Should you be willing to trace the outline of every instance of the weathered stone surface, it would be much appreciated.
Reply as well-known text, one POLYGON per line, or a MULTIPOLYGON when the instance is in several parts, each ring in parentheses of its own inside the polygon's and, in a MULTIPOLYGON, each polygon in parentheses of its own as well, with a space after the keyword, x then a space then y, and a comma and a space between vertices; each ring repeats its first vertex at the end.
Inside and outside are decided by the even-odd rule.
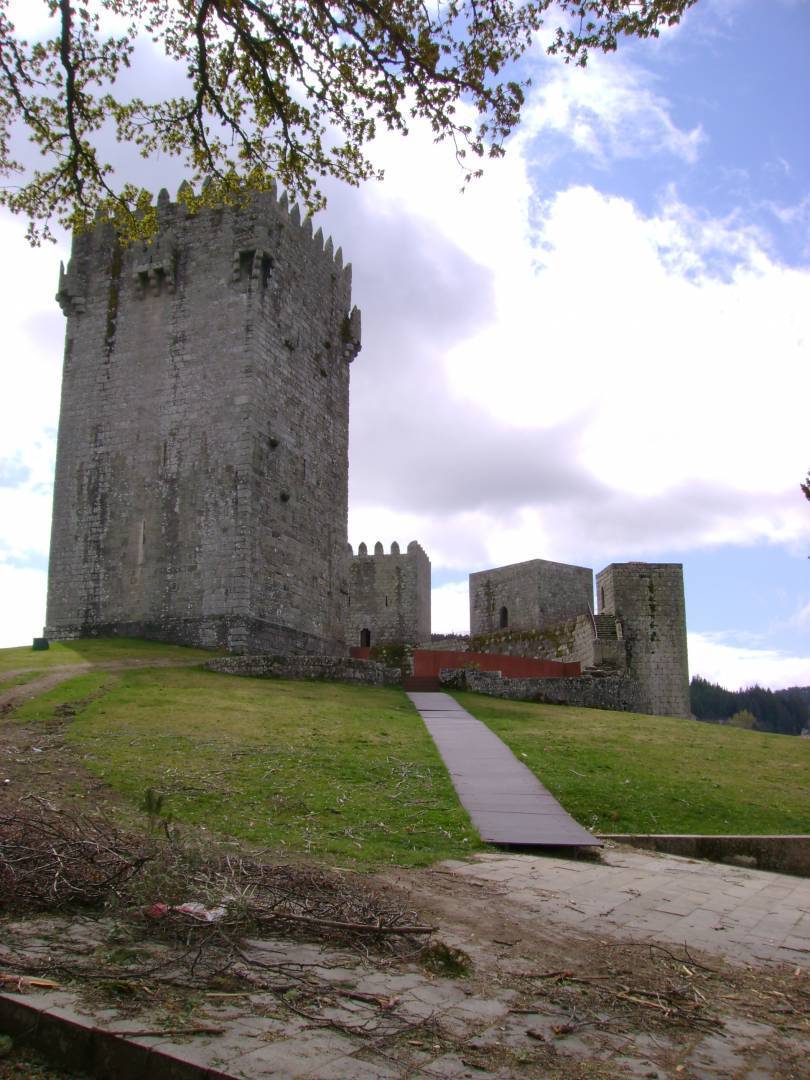
POLYGON ((595 616, 592 611, 592 572, 584 568, 536 560, 470 575, 471 651, 579 662, 586 671, 583 681, 557 680, 554 688, 506 685, 481 691, 516 697, 686 717, 690 715, 688 663, 682 565, 639 562, 612 564, 596 575, 600 609, 595 616), (587 679, 588 668, 616 673, 613 681, 587 679), (569 617, 550 620, 551 611, 571 613, 569 617))
POLYGON ((682 564, 668 564, 631 562, 610 565, 597 575, 597 590, 600 611, 615 616, 621 623, 627 658, 627 669, 638 683, 638 708, 642 711, 659 715, 690 716, 690 709, 685 607, 682 564))
POLYGON ((470 651, 480 651, 504 655, 569 662, 579 662, 584 668, 609 666, 624 671, 626 664, 626 655, 623 641, 617 637, 615 625, 611 638, 595 637, 595 619, 588 613, 550 627, 528 630, 502 630, 478 636, 470 640, 470 651))
POLYGON ((589 611, 593 602, 593 571, 588 568, 535 559, 525 562, 470 574, 470 631, 472 637, 491 633, 500 629, 530 630, 551 627, 589 611))
POLYGON ((426 553, 416 541, 412 541, 403 555, 396 541, 391 546, 391 554, 385 554, 381 542, 376 542, 374 555, 368 555, 365 543, 359 544, 357 557, 350 554, 350 591, 349 618, 347 638, 350 645, 361 646, 401 643, 419 644, 430 640, 431 624, 431 565, 426 553))
POLYGON ((511 678, 501 676, 499 672, 487 672, 468 669, 442 669, 438 678, 443 688, 466 690, 508 699, 581 706, 621 711, 648 712, 641 702, 638 680, 627 674, 613 672, 583 675, 569 678, 511 678))
POLYGON ((402 685, 402 673, 400 669, 372 661, 357 660, 338 657, 293 655, 251 655, 220 657, 207 662, 205 666, 210 670, 225 674, 254 677, 327 680, 347 682, 360 682, 375 686, 402 685))
POLYGON ((56 475, 46 635, 55 639, 94 634, 131 634, 237 651, 262 650, 329 654, 344 651, 348 596, 346 564, 349 364, 359 349, 359 312, 351 309, 351 273, 271 193, 256 195, 245 209, 203 210, 195 216, 163 197, 159 201, 159 231, 152 243, 123 248, 105 223, 74 239, 70 264, 60 276, 59 301, 68 316, 56 475))

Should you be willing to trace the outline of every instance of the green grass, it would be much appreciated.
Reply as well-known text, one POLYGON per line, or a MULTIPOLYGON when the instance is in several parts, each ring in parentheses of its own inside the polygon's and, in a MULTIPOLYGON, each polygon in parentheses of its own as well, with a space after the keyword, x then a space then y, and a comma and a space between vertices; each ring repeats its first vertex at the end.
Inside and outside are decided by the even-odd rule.
MULTIPOLYGON (((482 846, 457 800, 437 752, 414 708, 401 691, 333 683, 311 683, 239 678, 188 668, 132 670, 117 673, 109 692, 82 708, 67 727, 67 738, 82 759, 83 765, 138 806, 149 787, 164 794, 164 810, 175 820, 275 849, 364 866, 384 864, 423 865, 438 859, 463 855, 482 846)), ((70 700, 75 700, 78 680, 71 680, 70 700)))
POLYGON ((34 671, 5 677, 0 676, 0 691, 8 690, 28 683, 39 677, 43 673, 34 671))
POLYGON ((105 663, 132 660, 205 660, 219 654, 214 651, 138 639, 122 638, 98 638, 63 642, 52 642, 47 650, 33 650, 30 646, 0 649, 0 673, 15 670, 29 669, 40 671, 56 666, 90 663, 105 663))
POLYGON ((48 691, 20 705, 0 723, 24 723, 48 721, 53 718, 57 709, 63 706, 69 706, 79 708, 90 699, 101 694, 105 687, 113 685, 117 681, 112 674, 103 672, 89 672, 80 676, 73 677, 62 682, 48 691))
POLYGON ((500 736, 581 823, 599 832, 684 833, 724 834, 810 833, 810 740, 748 731, 680 719, 492 699, 469 693, 457 693, 453 697, 500 736))

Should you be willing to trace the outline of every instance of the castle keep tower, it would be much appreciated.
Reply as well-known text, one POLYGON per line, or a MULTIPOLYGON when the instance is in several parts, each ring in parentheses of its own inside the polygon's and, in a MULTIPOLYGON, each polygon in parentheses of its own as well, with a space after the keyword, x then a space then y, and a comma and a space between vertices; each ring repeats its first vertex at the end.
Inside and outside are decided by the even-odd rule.
POLYGON ((369 555, 365 543, 359 544, 357 556, 353 556, 350 547, 350 593, 348 641, 351 646, 362 646, 401 643, 417 644, 431 641, 431 565, 426 553, 416 541, 411 541, 405 554, 401 553, 397 542, 392 543, 390 554, 385 554, 381 543, 377 541, 373 555, 369 555))
POLYGON ((652 714, 690 717, 689 685, 683 569, 681 564, 668 564, 631 562, 610 565, 596 575, 599 614, 615 615, 621 623, 626 651, 628 673, 637 681, 638 710, 652 714))
POLYGON ((152 243, 122 247, 108 223, 75 238, 67 271, 61 273, 58 296, 67 324, 54 502, 46 634, 56 640, 92 634, 130 635, 242 651, 342 653, 349 602, 346 564, 349 364, 360 349, 360 314, 351 304, 351 270, 324 237, 272 193, 255 195, 246 209, 204 209, 192 216, 163 191, 158 198, 159 231, 152 243))

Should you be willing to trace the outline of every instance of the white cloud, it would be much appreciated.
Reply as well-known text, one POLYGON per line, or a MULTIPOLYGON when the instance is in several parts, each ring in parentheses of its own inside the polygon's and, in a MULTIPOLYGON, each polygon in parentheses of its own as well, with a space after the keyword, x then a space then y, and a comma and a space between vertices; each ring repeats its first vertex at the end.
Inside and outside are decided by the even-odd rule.
POLYGON ((790 621, 790 625, 800 628, 802 627, 806 627, 810 628, 810 601, 802 606, 790 621))
POLYGON ((432 590, 431 603, 431 619, 434 633, 467 633, 469 629, 469 597, 468 582, 466 580, 459 582, 449 582, 432 590))
POLYGON ((33 637, 41 635, 43 630, 47 579, 44 571, 11 567, 0 562, 0 648, 20 646, 30 643, 33 637))
POLYGON ((61 251, 50 246, 33 250, 25 243, 23 222, 0 215, 0 288, 4 312, 0 407, 0 460, 15 466, 4 470, 5 483, 0 484, 0 646, 18 645, 41 633, 45 617, 45 572, 31 567, 44 562, 49 544, 54 449, 59 402, 63 323, 54 299, 61 251))
POLYGON ((623 58, 592 56, 586 69, 561 67, 558 62, 545 60, 538 64, 540 89, 533 94, 525 113, 520 138, 532 144, 527 153, 548 162, 573 147, 599 163, 664 153, 694 164, 707 137, 700 124, 688 130, 678 126, 672 118, 670 102, 654 90, 654 81, 648 72, 623 58), (548 146, 548 133, 561 136, 562 146, 548 146))
POLYGON ((730 690, 738 690, 755 684, 775 690, 789 687, 810 685, 810 657, 793 656, 783 650, 751 648, 727 642, 727 635, 690 633, 688 637, 690 675, 698 675, 721 685, 730 690))

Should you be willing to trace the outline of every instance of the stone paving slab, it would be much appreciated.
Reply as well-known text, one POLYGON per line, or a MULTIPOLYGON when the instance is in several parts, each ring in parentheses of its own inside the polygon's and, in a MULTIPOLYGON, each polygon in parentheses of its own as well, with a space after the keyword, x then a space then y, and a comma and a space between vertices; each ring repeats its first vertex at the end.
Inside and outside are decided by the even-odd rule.
MULTIPOLYGON (((508 1080, 519 1073, 508 1064, 470 1066, 464 1048, 512 1048, 525 1057, 546 1043, 560 1046, 558 1064, 576 1066, 576 1053, 589 1060, 595 1044, 587 1043, 589 1028, 559 1041, 556 1035, 570 1013, 544 998, 527 1010, 499 965, 496 980, 477 984, 430 975, 421 970, 379 968, 316 944, 266 940, 245 943, 246 950, 264 960, 306 967, 323 980, 393 1000, 407 1036, 396 1043, 335 1031, 279 1011, 276 999, 261 992, 246 994, 239 1003, 217 1002, 207 1006, 201 1019, 222 1031, 183 1039, 172 1035, 136 1036, 135 1031, 155 1028, 155 1023, 82 1001, 72 990, 0 995, 0 1026, 16 1034, 36 1029, 41 1044, 62 1044, 65 1066, 115 1080, 254 1080, 265 1076, 280 1080, 411 1080, 444 1076, 508 1080), (427 1018, 433 1035, 413 1042, 406 1033, 427 1018)), ((443 863, 435 871, 487 886, 487 904, 502 907, 505 914, 521 909, 562 941, 594 940, 672 943, 743 963, 786 963, 791 968, 810 968, 810 880, 628 849, 608 848, 598 861, 497 853, 443 863)), ((761 1064, 749 1071, 743 1054, 752 1043, 774 1037, 775 1026, 727 1023, 721 1035, 700 1032, 679 1059, 689 1080, 805 1075, 775 1070, 764 1048, 761 1064)), ((676 1073, 652 1067, 650 1057, 666 1049, 667 1036, 657 1035, 646 1052, 642 1030, 637 1031, 616 1058, 603 1046, 602 1063, 614 1067, 613 1075, 665 1077, 676 1073)), ((364 1023, 361 1004, 348 1000, 333 1012, 337 1020, 364 1023)))
POLYGON ((526 855, 486 854, 467 862, 444 863, 444 867, 461 876, 501 884, 511 902, 542 911, 544 918, 622 939, 668 941, 721 955, 733 961, 748 963, 775 962, 810 967, 810 879, 616 847, 603 850, 598 863, 526 855))
POLYGON ((432 692, 409 692, 408 696, 418 710, 442 757, 458 795, 483 840, 493 843, 518 846, 597 847, 602 843, 572 818, 532 773, 493 732, 464 709, 448 694, 432 692))

